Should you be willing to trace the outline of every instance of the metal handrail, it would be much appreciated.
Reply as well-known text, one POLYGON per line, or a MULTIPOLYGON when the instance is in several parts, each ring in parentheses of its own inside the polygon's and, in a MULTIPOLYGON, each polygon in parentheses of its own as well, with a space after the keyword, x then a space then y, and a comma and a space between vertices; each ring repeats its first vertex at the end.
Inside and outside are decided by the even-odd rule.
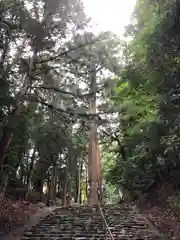
POLYGON ((102 217, 105 224, 106 228, 107 229, 110 236, 112 240, 114 240, 114 236, 113 236, 111 231, 106 220, 104 215, 100 206, 99 201, 98 202, 98 206, 100 211, 101 217, 102 217))

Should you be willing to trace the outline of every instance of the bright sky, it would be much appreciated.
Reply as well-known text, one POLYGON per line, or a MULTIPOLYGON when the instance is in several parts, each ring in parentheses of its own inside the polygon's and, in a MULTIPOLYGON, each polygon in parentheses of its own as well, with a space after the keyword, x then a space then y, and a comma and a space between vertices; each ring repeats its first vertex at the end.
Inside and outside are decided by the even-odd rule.
POLYGON ((91 17, 94 23, 98 25, 98 27, 95 27, 94 31, 102 30, 100 31, 105 30, 105 31, 109 30, 119 35, 122 35, 124 31, 124 27, 130 22, 130 18, 132 13, 135 6, 136 0, 83 0, 85 8, 86 13, 91 17))

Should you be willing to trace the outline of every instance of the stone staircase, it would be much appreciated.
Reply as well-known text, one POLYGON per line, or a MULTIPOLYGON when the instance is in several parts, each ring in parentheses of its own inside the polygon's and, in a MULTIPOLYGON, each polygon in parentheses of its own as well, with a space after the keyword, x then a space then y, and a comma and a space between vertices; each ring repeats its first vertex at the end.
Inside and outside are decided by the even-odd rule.
MULTIPOLYGON (((44 219, 37 225, 32 228, 29 232, 25 232, 24 237, 20 240, 58 240, 62 239, 87 240, 93 239, 106 240, 112 239, 108 233, 98 207, 83 206, 79 207, 73 207, 66 209, 56 209, 54 212, 44 219)), ((108 205, 110 206, 101 207, 105 217, 114 238, 114 239, 129 240, 127 239, 138 240, 157 240, 164 239, 158 233, 155 229, 150 226, 146 219, 139 215, 133 206, 125 205, 108 205)))

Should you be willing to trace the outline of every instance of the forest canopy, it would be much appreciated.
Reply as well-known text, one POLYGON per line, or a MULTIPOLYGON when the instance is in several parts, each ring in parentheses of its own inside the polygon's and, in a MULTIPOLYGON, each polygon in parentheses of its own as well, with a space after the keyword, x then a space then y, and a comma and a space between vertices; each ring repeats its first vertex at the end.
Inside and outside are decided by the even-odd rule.
POLYGON ((138 0, 134 10, 132 23, 127 26, 125 32, 125 38, 122 39, 111 32, 102 32, 95 34, 89 30, 91 21, 85 14, 82 2, 77 0, 63 1, 37 0, 5 0, 0 3, 0 135, 1 193, 1 198, 13 188, 24 187, 26 198, 32 190, 41 194, 38 198, 42 198, 45 183, 53 200, 57 194, 65 203, 67 194, 73 196, 76 202, 87 201, 89 178, 94 178, 93 169, 100 168, 100 163, 92 160, 101 156, 101 168, 102 178, 108 182, 110 191, 111 187, 122 188, 130 192, 137 192, 144 193, 157 182, 166 178, 171 168, 178 167, 179 155, 179 116, 180 112, 179 103, 179 34, 178 30, 180 7, 178 1, 172 0, 158 1, 138 0), (92 136, 97 146, 95 151, 91 140, 92 136))

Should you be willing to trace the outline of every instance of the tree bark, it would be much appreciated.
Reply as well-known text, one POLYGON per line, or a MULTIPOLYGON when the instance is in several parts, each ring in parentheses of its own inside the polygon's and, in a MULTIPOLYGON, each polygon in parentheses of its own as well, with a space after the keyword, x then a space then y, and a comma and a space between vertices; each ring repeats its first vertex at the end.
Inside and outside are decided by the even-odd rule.
MULTIPOLYGON (((95 117, 94 117, 91 122, 90 126, 89 143, 89 152, 88 167, 89 173, 88 171, 89 179, 89 188, 90 186, 88 197, 88 203, 91 205, 97 205, 98 203, 98 186, 100 181, 99 178, 99 164, 97 164, 97 126, 95 117)), ((90 86, 90 91, 92 94, 91 99, 89 99, 89 111, 90 113, 95 115, 96 113, 96 95, 97 91, 96 72, 96 68, 92 69, 91 79, 90 86)))
MULTIPOLYGON (((36 157, 36 149, 34 146, 33 152, 30 163, 27 173, 27 181, 26 179, 27 187, 27 191, 25 199, 28 200, 28 198, 30 191, 30 182, 33 168, 35 159, 36 157)), ((28 165, 28 160, 27 163, 28 165)))
POLYGON ((40 159, 36 162, 33 172, 32 180, 34 188, 34 189, 37 193, 38 191, 41 197, 42 196, 44 181, 46 172, 48 169, 49 165, 47 165, 45 160, 42 160, 41 156, 42 157, 40 153, 39 152, 39 157, 40 159))
POLYGON ((82 184, 81 186, 82 180, 82 176, 83 168, 83 164, 81 164, 80 168, 79 181, 79 204, 82 204, 82 184))
POLYGON ((4 131, 0 141, 0 165, 1 167, 4 162, 8 152, 11 141, 12 141, 13 133, 10 129, 8 130, 7 131, 7 127, 4 131))
POLYGON ((46 204, 49 208, 50 204, 50 192, 51 184, 50 177, 50 173, 48 170, 47 181, 47 200, 46 204))
POLYGON ((35 191, 41 193, 42 193, 43 185, 44 179, 39 179, 36 183, 35 187, 35 191))
POLYGON ((85 184, 86 188, 86 199, 88 202, 88 193, 89 195, 88 190, 88 165, 89 164, 85 163, 86 165, 85 166, 86 170, 85 168, 86 173, 85 171, 86 178, 85 180, 86 182, 86 186, 85 184))
POLYGON ((24 179, 25 171, 24 172, 25 168, 24 170, 24 165, 21 159, 20 164, 20 178, 22 186, 24 183, 24 179))
POLYGON ((102 202, 102 185, 101 172, 101 168, 100 155, 100 151, 98 143, 98 138, 97 140, 97 163, 96 161, 97 165, 96 164, 97 168, 96 166, 97 171, 97 175, 98 189, 98 198, 99 202, 102 202))
POLYGON ((64 184, 63 189, 63 205, 65 206, 67 203, 67 197, 68 183, 68 179, 69 165, 69 156, 66 161, 66 166, 64 178, 64 182, 63 186, 64 184))
POLYGON ((0 173, 2 174, 1 177, 0 192, 0 202, 1 204, 4 199, 4 195, 5 197, 6 190, 8 183, 8 181, 9 177, 7 172, 5 171, 4 173, 0 173))
POLYGON ((34 147, 31 159, 30 164, 28 169, 27 178, 27 184, 29 187, 31 177, 34 164, 36 156, 36 148, 34 147))
POLYGON ((55 168, 54 182, 54 204, 56 204, 56 200, 57 190, 57 182, 58 176, 57 165, 55 168))
POLYGON ((50 194, 50 198, 52 202, 52 204, 55 204, 56 200, 56 195, 57 179, 57 167, 55 162, 52 169, 51 180, 50 194))
POLYGON ((82 169, 82 165, 79 161, 79 165, 77 166, 76 175, 76 194, 75 201, 76 203, 80 203, 81 199, 81 181, 82 169))

